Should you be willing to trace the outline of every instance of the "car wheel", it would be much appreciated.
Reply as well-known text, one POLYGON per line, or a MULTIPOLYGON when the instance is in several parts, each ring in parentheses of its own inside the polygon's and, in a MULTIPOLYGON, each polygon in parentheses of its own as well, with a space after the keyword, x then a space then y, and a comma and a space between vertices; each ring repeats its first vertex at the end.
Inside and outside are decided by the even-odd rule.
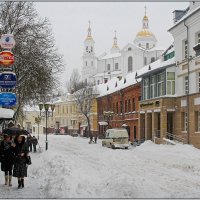
POLYGON ((114 145, 111 146, 113 150, 114 148, 115 150, 115 146, 114 145))
POLYGON ((125 149, 128 149, 128 147, 125 147, 125 149))

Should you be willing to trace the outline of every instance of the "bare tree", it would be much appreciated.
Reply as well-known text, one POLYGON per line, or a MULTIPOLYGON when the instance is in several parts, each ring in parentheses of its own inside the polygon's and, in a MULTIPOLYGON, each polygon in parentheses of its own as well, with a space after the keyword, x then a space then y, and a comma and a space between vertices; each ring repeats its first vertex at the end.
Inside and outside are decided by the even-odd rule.
POLYGON ((78 107, 79 112, 86 118, 88 126, 88 134, 91 140, 92 140, 93 137, 91 131, 90 115, 92 110, 93 104, 94 106, 94 101, 96 93, 94 85, 91 84, 81 80, 81 77, 79 73, 78 69, 75 68, 72 73, 70 79, 68 83, 67 81, 67 88, 70 93, 73 93, 74 98, 76 103, 78 107))
POLYGON ((14 70, 17 76, 17 84, 16 91, 18 99, 18 103, 16 107, 15 120, 17 120, 18 116, 22 113, 22 109, 23 105, 32 102, 37 102, 41 100, 45 100, 46 96, 51 93, 53 89, 57 88, 58 84, 58 76, 61 71, 62 73, 63 65, 63 61, 62 56, 57 53, 57 48, 55 47, 55 43, 50 26, 49 22, 46 18, 42 19, 39 17, 34 7, 34 3, 30 2, 23 2, 4 2, 0 3, 0 34, 4 34, 9 33, 13 34, 16 41, 16 45, 13 50, 15 57, 14 70))

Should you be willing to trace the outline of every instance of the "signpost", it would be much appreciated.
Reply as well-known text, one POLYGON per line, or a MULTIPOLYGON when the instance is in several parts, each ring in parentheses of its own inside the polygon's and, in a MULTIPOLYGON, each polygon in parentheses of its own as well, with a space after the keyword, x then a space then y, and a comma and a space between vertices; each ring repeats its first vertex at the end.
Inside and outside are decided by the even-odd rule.
POLYGON ((0 65, 3 65, 4 67, 8 67, 14 63, 14 56, 12 52, 8 51, 4 51, 0 52, 0 65))
POLYGON ((16 84, 16 74, 11 72, 3 72, 5 73, 0 73, 0 88, 5 89, 11 89, 15 88, 16 84))
POLYGON ((4 34, 1 36, 0 43, 1 47, 4 49, 12 49, 15 45, 16 44, 14 38, 15 37, 11 34, 4 34))
POLYGON ((7 92, 4 92, 0 93, 0 105, 6 107, 10 107, 16 105, 17 100, 16 95, 15 93, 7 92))

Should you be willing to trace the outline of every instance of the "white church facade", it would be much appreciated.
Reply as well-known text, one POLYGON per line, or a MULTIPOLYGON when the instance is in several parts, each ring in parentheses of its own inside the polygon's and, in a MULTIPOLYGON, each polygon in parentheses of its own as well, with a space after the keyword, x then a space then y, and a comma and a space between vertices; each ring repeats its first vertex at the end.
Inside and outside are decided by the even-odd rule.
POLYGON ((82 59, 83 60, 82 73, 82 79, 95 84, 101 84, 106 82, 114 77, 124 77, 129 73, 137 70, 159 59, 163 51, 164 50, 156 46, 157 41, 155 36, 149 29, 149 20, 146 14, 146 8, 145 11, 145 15, 142 21, 142 29, 137 34, 133 42, 126 45, 121 49, 119 47, 117 41, 116 30, 113 43, 111 50, 110 48, 110 53, 105 53, 98 57, 95 54, 95 50, 94 46, 95 42, 92 36, 91 31, 90 23, 89 22, 88 34, 84 42, 84 51, 82 59))

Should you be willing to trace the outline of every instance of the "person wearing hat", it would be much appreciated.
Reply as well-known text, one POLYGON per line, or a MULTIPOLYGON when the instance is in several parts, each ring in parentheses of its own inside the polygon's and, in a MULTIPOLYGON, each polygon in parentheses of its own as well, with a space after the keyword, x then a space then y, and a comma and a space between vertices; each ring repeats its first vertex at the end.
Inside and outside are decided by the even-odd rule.
POLYGON ((4 140, 1 142, 0 147, 1 165, 1 170, 5 172, 5 185, 13 186, 12 185, 12 175, 14 160, 14 156, 12 142, 12 136, 10 136, 6 134, 4 134, 4 140))
POLYGON ((18 189, 23 188, 24 188, 24 177, 27 177, 27 158, 29 155, 28 147, 25 141, 25 137, 21 135, 19 135, 15 137, 14 142, 15 143, 14 150, 15 160, 13 173, 13 177, 17 177, 18 179, 18 189))

